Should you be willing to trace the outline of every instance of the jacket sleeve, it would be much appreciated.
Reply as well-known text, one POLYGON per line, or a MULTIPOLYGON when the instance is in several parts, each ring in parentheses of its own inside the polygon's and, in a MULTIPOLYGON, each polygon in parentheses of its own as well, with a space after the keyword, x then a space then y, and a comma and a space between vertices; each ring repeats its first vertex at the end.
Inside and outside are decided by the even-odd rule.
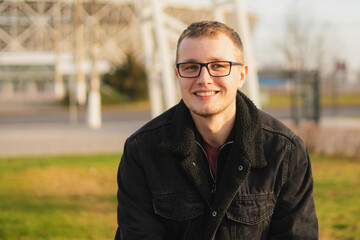
POLYGON ((159 219, 153 210, 152 195, 148 187, 148 184, 145 175, 145 170, 143 169, 139 155, 136 139, 127 140, 125 144, 123 155, 119 165, 117 178, 118 188, 118 192, 117 197, 118 201, 117 216, 118 226, 115 237, 115 240, 131 240, 135 239, 140 240, 158 240, 163 239, 164 229, 159 219))
POLYGON ((304 143, 296 136, 293 143, 291 146, 289 157, 284 161, 282 178, 283 184, 278 197, 277 200, 273 216, 270 224, 269 235, 269 239, 285 239, 298 240, 302 239, 307 240, 318 239, 318 225, 313 196, 313 181, 310 160, 304 143))

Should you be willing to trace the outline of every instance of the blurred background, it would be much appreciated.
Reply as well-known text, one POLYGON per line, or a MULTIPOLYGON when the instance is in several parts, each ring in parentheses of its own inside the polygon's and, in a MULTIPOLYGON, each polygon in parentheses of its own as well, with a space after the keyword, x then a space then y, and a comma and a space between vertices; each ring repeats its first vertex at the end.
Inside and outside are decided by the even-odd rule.
POLYGON ((160 0, 62 0, 2 0, 0 4, 0 239, 112 239, 116 226, 116 172, 124 142, 128 136, 149 120, 177 103, 180 97, 174 74, 174 62, 176 42, 182 31, 192 22, 202 20, 219 20, 236 29, 244 43, 245 59, 250 71, 244 91, 258 107, 280 119, 300 136, 308 147, 313 163, 315 185, 314 189, 321 229, 321 239, 360 239, 360 162, 360 49, 357 45, 360 41, 360 2, 356 0, 272 0, 202 0, 194 1, 160 0))

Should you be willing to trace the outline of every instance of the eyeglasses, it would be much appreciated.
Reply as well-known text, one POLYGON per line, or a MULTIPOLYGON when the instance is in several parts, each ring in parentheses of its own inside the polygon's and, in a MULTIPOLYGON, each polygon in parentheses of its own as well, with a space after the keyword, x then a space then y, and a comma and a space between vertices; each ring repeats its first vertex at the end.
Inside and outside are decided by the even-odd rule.
POLYGON ((177 63, 176 65, 179 75, 184 78, 194 78, 198 77, 201 73, 202 68, 205 67, 210 75, 210 76, 217 77, 221 77, 228 76, 231 72, 231 67, 234 65, 244 66, 243 65, 242 63, 227 61, 213 61, 215 62, 201 63, 193 62, 177 63))

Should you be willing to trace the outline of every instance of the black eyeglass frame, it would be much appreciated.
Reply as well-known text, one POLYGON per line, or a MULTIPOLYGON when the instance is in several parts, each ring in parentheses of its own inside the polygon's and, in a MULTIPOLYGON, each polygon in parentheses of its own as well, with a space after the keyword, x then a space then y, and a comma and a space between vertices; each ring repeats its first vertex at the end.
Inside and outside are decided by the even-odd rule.
POLYGON ((178 72, 180 76, 180 77, 185 78, 195 78, 200 76, 203 66, 204 68, 205 66, 210 76, 215 77, 224 77, 230 75, 231 71, 233 65, 237 65, 241 66, 245 65, 243 63, 228 61, 213 61, 211 62, 206 63, 192 62, 187 62, 177 63, 176 65, 178 72), (229 73, 224 75, 217 75, 215 76, 211 74, 209 69, 208 66, 209 64, 213 64, 211 63, 229 63, 230 65, 229 73), (200 65, 200 69, 198 75, 190 77, 186 77, 182 76, 179 68, 181 64, 198 64, 200 65))

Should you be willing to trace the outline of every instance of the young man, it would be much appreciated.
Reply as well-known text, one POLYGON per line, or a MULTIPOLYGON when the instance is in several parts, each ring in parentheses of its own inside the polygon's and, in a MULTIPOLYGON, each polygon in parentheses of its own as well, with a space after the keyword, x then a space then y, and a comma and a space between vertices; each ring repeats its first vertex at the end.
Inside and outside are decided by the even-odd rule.
POLYGON ((313 183, 309 158, 303 142, 290 130, 278 121, 261 111, 239 90, 243 85, 249 68, 244 63, 242 44, 238 34, 224 24, 217 22, 204 21, 191 24, 182 34, 178 40, 175 72, 181 90, 182 100, 174 107, 148 123, 127 139, 118 172, 118 228, 115 239, 129 240, 150 239, 166 240, 187 239, 197 240, 204 239, 252 239, 318 239, 318 227, 312 193, 313 183))

